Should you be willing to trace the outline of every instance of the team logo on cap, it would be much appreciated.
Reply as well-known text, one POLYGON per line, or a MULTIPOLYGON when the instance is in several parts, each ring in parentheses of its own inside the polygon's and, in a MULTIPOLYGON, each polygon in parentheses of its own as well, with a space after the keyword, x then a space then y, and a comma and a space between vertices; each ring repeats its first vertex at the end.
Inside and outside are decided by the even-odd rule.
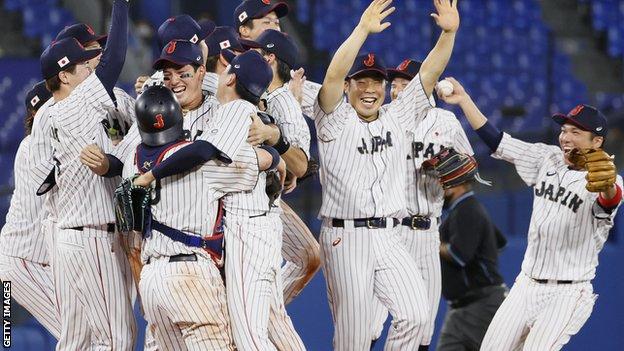
POLYGON ((164 126, 164 122, 162 114, 158 114, 154 117, 156 122, 154 123, 153 124, 154 127, 158 129, 162 129, 164 126))
POLYGON ((603 127, 597 127, 595 130, 598 132, 602 131, 603 129, 603 127))
POLYGON ((176 47, 176 43, 175 41, 171 41, 167 46, 166 52, 167 54, 171 54, 175 51, 176 47))
POLYGON ((41 99, 37 96, 34 96, 30 101, 31 106, 35 107, 36 105, 40 100, 41 99))
POLYGON ((275 46, 274 43, 269 43, 265 46, 268 48, 273 48, 275 46))
POLYGON ((61 69, 62 68, 65 67, 70 62, 67 56, 64 57, 58 61, 57 62, 57 63, 61 69))
POLYGON ((262 0, 263 3, 267 5, 270 5, 270 0, 262 0))
POLYGON ((375 58, 374 54, 370 53, 369 53, 367 57, 363 62, 363 64, 367 67, 371 67, 373 66, 375 62, 375 58))
POLYGON ((94 35, 95 35, 95 33, 93 29, 88 25, 86 25, 86 28, 89 34, 94 35))
POLYGON ((410 58, 405 60, 396 68, 400 71, 403 71, 407 69, 407 68, 411 62, 410 58))
POLYGON ((247 19, 248 17, 247 13, 245 12, 247 11, 243 11, 238 17, 239 22, 241 22, 241 23, 247 19))
POLYGON ((231 44, 229 40, 224 40, 219 43, 219 45, 222 50, 231 47, 231 44))
POLYGON ((196 62, 197 60, 198 62, 202 60, 202 57, 201 56, 197 56, 196 58, 196 62))
POLYGON ((195 44, 197 43, 199 39, 196 33, 189 41, 195 44))
POLYGON ((569 112, 570 117, 571 116, 575 116, 579 114, 584 108, 584 106, 582 105, 578 105, 573 109, 569 112))

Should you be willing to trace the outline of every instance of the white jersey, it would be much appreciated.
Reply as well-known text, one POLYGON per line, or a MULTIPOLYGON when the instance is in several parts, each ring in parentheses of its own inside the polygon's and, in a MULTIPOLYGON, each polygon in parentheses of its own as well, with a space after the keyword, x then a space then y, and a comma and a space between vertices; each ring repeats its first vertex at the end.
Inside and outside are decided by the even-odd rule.
POLYGON ((52 143, 56 165, 56 180, 59 188, 58 197, 58 227, 62 229, 83 226, 99 226, 114 222, 113 192, 120 179, 112 178, 104 178, 96 175, 80 162, 79 157, 81 150, 88 145, 96 144, 108 151, 112 146, 108 133, 103 127, 103 122, 107 120, 110 111, 114 109, 113 102, 96 74, 92 74, 76 87, 68 97, 50 106, 51 124, 53 131, 52 143))
MULTIPOLYGON (((218 204, 217 200, 227 193, 251 190, 256 183, 258 176, 258 166, 256 154, 251 146, 245 144, 241 148, 231 164, 227 165, 216 161, 209 161, 192 171, 169 177, 160 180, 160 189, 156 195, 160 200, 151 206, 152 215, 154 220, 190 235, 205 237, 212 235, 218 210, 218 204)), ((155 258, 180 254, 190 254, 195 253, 209 258, 207 252, 201 248, 190 247, 172 240, 153 229, 151 235, 145 238, 141 255, 144 263, 151 257, 155 258)), ((139 172, 132 152, 125 161, 123 177, 129 177, 139 172)), ((189 143, 182 143, 165 153, 166 158, 189 143)))
MULTIPOLYGON (((527 143, 504 134, 499 146, 493 157, 513 163, 519 175, 526 184, 534 188, 533 209, 528 234, 528 244, 522 265, 522 272, 531 278, 581 281, 593 279, 598 261, 598 254, 606 240, 617 211, 607 214, 597 203, 598 194, 589 192, 585 189, 587 172, 569 169, 565 163, 563 153, 559 147, 540 143, 527 143)), ((622 177, 617 175, 617 184, 622 187, 622 177)))
POLYGON ((203 79, 202 84, 202 90, 207 92, 214 96, 215 95, 216 95, 218 84, 219 75, 213 72, 206 72, 203 79))
POLYGON ((393 102, 381 107, 378 120, 367 122, 359 118, 354 108, 343 100, 331 113, 325 113, 318 104, 318 98, 314 109, 320 160, 320 179, 323 191, 323 198, 320 217, 350 219, 376 217, 393 217, 400 218, 405 216, 406 156, 407 130, 413 130, 431 107, 430 103, 423 89, 419 76, 416 76, 393 102))
POLYGON ((303 85, 302 94, 302 99, 301 106, 303 114, 304 114, 310 118, 314 119, 314 105, 321 87, 322 85, 317 83, 306 80, 303 85))
POLYGON ((37 197, 35 193, 38 186, 35 178, 29 171, 29 154, 31 137, 27 136, 20 144, 15 159, 14 174, 15 186, 10 206, 6 218, 6 222, 0 233, 0 246, 2 254, 38 263, 47 264, 49 259, 42 228, 42 221, 46 215, 43 206, 44 197, 37 197))
POLYGON ((35 178, 38 185, 41 185, 45 179, 54 168, 51 126, 50 122, 49 107, 55 102, 52 97, 42 105, 36 113, 33 120, 33 124, 31 134, 30 148, 29 157, 30 171, 35 178))
POLYGON ((432 108, 415 130, 408 132, 407 175, 407 211, 410 216, 415 215, 426 216, 434 218, 441 216, 444 199, 444 191, 437 177, 433 171, 422 171, 422 163, 426 160, 430 159, 444 147, 453 147, 457 152, 472 155, 474 153, 465 133, 456 117, 452 112, 438 108, 432 108))
POLYGON ((267 102, 267 113, 274 117, 277 125, 282 133, 283 136, 291 145, 299 147, 306 155, 309 160, 310 156, 309 150, 310 146, 310 132, 307 124, 305 120, 300 106, 286 84, 267 94, 266 98, 267 102))

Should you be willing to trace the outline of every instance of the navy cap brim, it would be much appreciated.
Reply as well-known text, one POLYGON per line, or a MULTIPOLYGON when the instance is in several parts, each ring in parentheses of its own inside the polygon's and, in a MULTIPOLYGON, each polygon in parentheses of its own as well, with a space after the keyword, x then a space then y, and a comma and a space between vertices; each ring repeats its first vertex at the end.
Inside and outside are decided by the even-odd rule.
POLYGON ((221 51, 221 54, 228 63, 229 64, 236 56, 236 54, 232 51, 228 49, 221 51))
POLYGON ((594 131, 576 120, 572 119, 565 115, 561 114, 556 114, 552 116, 553 121, 558 124, 561 125, 567 124, 571 124, 580 128, 585 131, 589 131, 592 132, 594 131))
POLYGON ((94 40, 96 41, 102 46, 100 47, 105 47, 107 42, 108 36, 109 35, 103 35, 98 37, 94 40))
POLYGON ((286 3, 282 2, 280 2, 273 5, 268 9, 265 11, 259 13, 255 16, 251 18, 255 19, 263 17, 269 13, 274 12, 275 12, 276 16, 279 18, 285 17, 289 12, 289 7, 286 3))
POLYGON ((239 41, 243 48, 246 50, 258 48, 262 48, 262 45, 259 43, 252 40, 244 39, 240 38, 239 41))
POLYGON ((387 71, 376 68, 368 68, 366 69, 361 70, 354 72, 345 78, 348 79, 353 79, 357 77, 365 76, 370 75, 377 74, 381 75, 387 81, 388 77, 387 71))
POLYGON ((406 72, 395 69, 386 69, 387 73, 388 81, 390 81, 390 82, 396 78, 403 78, 408 80, 412 80, 414 77, 407 73, 406 72))
POLYGON ((178 60, 171 59, 171 58, 166 57, 164 58, 160 58, 155 61, 152 67, 153 69, 157 70, 161 70, 163 66, 167 63, 173 63, 174 65, 183 66, 193 64, 196 62, 194 61, 189 59, 189 60, 182 59, 178 60))

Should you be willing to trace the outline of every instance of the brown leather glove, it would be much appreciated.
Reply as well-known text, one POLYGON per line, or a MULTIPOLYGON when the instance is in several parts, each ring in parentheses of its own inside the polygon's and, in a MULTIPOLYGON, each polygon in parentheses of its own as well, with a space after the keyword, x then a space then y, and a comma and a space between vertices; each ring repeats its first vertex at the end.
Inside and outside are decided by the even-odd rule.
POLYGON ((569 160, 577 169, 583 169, 587 171, 586 180, 587 180, 586 189, 590 192, 603 192, 612 188, 616 181, 617 171, 612 157, 603 150, 599 148, 597 149, 585 149, 581 150, 577 149, 573 149, 570 153, 569 160))

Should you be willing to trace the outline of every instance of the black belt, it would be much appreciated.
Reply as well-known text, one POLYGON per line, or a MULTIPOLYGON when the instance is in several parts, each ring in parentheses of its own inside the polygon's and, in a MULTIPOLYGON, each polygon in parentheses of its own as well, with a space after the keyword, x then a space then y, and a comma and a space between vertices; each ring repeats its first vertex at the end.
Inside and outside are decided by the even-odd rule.
POLYGON ((582 281, 567 280, 563 280, 543 279, 537 279, 531 278, 532 281, 542 284, 557 284, 555 285, 564 284, 572 284, 577 282, 581 282, 582 281))
POLYGON ((414 215, 414 216, 403 218, 401 222, 402 225, 409 227, 414 230, 426 230, 430 229, 431 225, 431 218, 424 216, 414 215))
MULTIPOLYGON (((352 220, 355 228, 362 227, 366 227, 370 229, 378 229, 387 227, 387 218, 382 217, 380 218, 366 218, 354 219, 352 220)), ((331 222, 333 227, 344 227, 345 220, 341 219, 333 218, 331 222)), ((390 218, 393 222, 393 227, 396 227, 400 222, 397 218, 390 218)))
MULTIPOLYGON (((115 224, 113 223, 109 223, 105 226, 107 226, 106 231, 109 233, 115 233, 115 224)), ((77 226, 79 227, 74 227, 68 229, 79 231, 84 231, 84 227, 82 226, 77 226)), ((91 227, 86 227, 89 228, 91 227)), ((94 229, 96 229, 95 227, 94 229)))
POLYGON ((497 285, 493 286, 488 286, 469 291, 459 298, 449 301, 449 306, 454 309, 464 307, 470 304, 486 297, 498 291, 504 292, 506 289, 505 285, 497 285))
POLYGON ((169 262, 193 262, 197 261, 197 255, 195 254, 177 254, 179 255, 170 256, 169 258, 169 262))

